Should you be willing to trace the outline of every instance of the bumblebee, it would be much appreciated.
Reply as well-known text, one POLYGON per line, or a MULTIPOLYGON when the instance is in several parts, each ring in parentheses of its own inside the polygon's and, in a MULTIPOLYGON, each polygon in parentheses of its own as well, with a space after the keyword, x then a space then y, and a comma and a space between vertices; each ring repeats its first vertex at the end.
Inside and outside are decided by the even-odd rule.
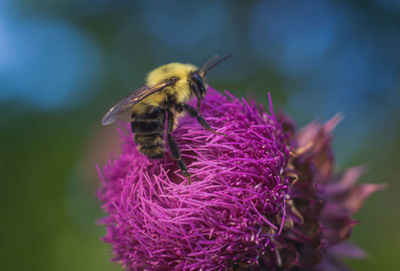
POLYGON ((188 178, 190 184, 190 175, 187 167, 181 156, 179 147, 171 134, 173 130, 177 127, 178 119, 182 114, 187 113, 191 116, 196 118, 199 123, 206 129, 216 134, 220 134, 212 129, 200 113, 200 104, 206 93, 207 87, 206 76, 209 71, 222 62, 231 57, 231 55, 220 58, 216 55, 210 59, 199 69, 192 64, 170 63, 157 68, 148 74, 145 85, 135 91, 112 107, 103 118, 102 123, 105 126, 113 123, 124 116, 127 112, 131 112, 131 127, 134 134, 134 141, 138 146, 138 150, 149 158, 152 159, 162 158, 164 151, 164 137, 165 125, 167 130, 167 140, 172 156, 177 162, 184 176, 188 178), (197 99, 197 110, 187 103, 194 95, 197 99))

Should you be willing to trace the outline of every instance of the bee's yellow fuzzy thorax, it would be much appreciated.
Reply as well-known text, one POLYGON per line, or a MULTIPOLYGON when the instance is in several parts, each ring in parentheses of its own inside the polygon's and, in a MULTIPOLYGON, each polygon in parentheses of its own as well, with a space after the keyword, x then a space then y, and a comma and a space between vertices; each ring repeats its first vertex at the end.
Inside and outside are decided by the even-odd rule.
POLYGON ((132 111, 137 114, 145 113, 147 106, 161 106, 168 96, 173 95, 176 103, 183 103, 187 102, 190 98, 192 93, 191 92, 189 84, 189 77, 192 72, 197 70, 197 67, 191 64, 174 63, 170 63, 159 67, 149 73, 146 81, 146 85, 150 87, 156 85, 161 82, 169 79, 176 76, 179 80, 172 86, 167 87, 162 90, 151 95, 141 101, 141 102, 134 106, 132 111))
POLYGON ((178 77, 179 79, 187 81, 189 74, 194 71, 197 70, 197 67, 191 64, 173 63, 168 63, 170 64, 163 65, 155 69, 147 75, 147 85, 150 86, 157 84, 163 81, 172 77, 178 77))

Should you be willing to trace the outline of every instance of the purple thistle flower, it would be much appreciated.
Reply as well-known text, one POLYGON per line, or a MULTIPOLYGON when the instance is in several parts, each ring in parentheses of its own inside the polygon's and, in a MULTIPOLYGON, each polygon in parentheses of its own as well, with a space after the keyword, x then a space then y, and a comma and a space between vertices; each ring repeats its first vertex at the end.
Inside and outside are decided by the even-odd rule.
POLYGON ((356 222, 350 216, 361 207, 363 200, 381 186, 369 184, 354 184, 362 170, 356 167, 338 175, 333 175, 333 157, 330 144, 332 137, 331 132, 339 117, 334 118, 324 125, 313 123, 297 133, 288 117, 275 115, 270 101, 270 113, 265 113, 260 105, 235 98, 229 93, 225 96, 210 88, 202 104, 202 111, 207 122, 216 130, 229 136, 216 135, 204 129, 195 119, 188 116, 183 117, 173 134, 180 148, 192 176, 192 184, 188 184, 168 151, 161 160, 149 160, 137 150, 129 126, 125 124, 119 129, 122 140, 122 152, 119 157, 108 162, 101 172, 102 187, 98 195, 108 216, 100 221, 108 227, 104 240, 112 245, 115 258, 127 270, 229 270, 233 269, 266 270, 301 268, 323 270, 338 270, 336 256, 362 256, 362 251, 345 242, 356 222))

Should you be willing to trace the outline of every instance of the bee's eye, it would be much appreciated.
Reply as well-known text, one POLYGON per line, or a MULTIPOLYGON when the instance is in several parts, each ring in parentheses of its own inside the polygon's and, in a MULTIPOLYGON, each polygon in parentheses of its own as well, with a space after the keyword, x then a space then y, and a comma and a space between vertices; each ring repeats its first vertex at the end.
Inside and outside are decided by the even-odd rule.
POLYGON ((200 96, 204 96, 206 92, 206 90, 203 81, 202 77, 199 75, 200 74, 196 72, 192 74, 192 78, 194 86, 194 90, 195 94, 197 92, 200 96))

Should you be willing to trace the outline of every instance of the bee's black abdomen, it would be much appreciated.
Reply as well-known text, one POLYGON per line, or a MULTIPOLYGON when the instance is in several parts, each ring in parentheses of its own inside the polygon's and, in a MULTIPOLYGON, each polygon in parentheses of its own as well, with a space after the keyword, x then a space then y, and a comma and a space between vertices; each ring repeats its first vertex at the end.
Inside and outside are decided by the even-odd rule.
POLYGON ((152 122, 154 121, 136 119, 133 124, 133 132, 137 134, 146 135, 159 134, 163 132, 164 128, 164 124, 160 122, 152 122))
POLYGON ((163 155, 164 149, 163 145, 154 145, 156 146, 147 147, 139 146, 139 151, 146 155, 148 158, 152 159, 156 159, 163 158, 163 155))
POLYGON ((135 142, 138 146, 139 151, 146 155, 148 157, 152 159, 159 158, 163 157, 164 148, 163 143, 163 139, 165 120, 164 111, 157 107, 150 107, 147 113, 137 116, 135 120, 132 123, 132 130, 135 134, 134 138, 135 142))
POLYGON ((141 146, 144 147, 150 147, 160 145, 162 145, 163 139, 161 135, 159 134, 154 134, 144 135, 136 134, 134 138, 136 144, 141 146))

